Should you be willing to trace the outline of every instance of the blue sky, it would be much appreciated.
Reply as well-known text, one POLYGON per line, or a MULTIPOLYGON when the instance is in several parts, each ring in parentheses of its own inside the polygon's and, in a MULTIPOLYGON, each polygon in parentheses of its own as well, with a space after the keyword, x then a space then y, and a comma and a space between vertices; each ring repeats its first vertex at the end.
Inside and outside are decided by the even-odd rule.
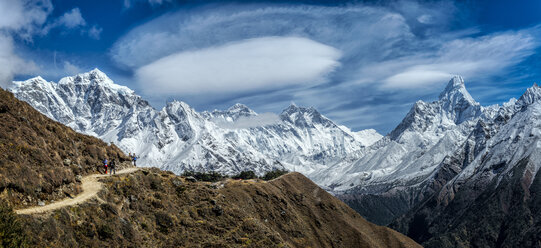
POLYGON ((107 0, 84 1, 62 0, 0 0, 0 78, 4 87, 11 79, 21 80, 38 75, 55 82, 62 77, 98 68, 108 74, 116 83, 130 87, 158 108, 163 107, 166 101, 175 99, 185 101, 199 111, 226 108, 237 102, 244 103, 256 111, 279 113, 291 103, 315 107, 328 117, 355 130, 373 128, 384 134, 394 129, 416 100, 434 101, 452 75, 462 75, 472 96, 483 105, 502 103, 512 97, 518 97, 540 77, 541 1, 535 1, 323 1, 238 1, 232 2, 214 1, 132 0, 115 1, 107 0))

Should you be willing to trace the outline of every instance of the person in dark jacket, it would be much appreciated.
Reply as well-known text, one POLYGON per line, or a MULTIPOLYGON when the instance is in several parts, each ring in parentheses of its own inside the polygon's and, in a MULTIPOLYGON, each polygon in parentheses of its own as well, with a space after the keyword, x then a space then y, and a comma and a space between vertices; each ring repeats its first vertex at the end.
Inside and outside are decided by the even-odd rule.
POLYGON ((111 167, 110 172, 111 176, 113 173, 116 174, 116 164, 115 159, 111 159, 113 160, 110 162, 110 169, 111 167))

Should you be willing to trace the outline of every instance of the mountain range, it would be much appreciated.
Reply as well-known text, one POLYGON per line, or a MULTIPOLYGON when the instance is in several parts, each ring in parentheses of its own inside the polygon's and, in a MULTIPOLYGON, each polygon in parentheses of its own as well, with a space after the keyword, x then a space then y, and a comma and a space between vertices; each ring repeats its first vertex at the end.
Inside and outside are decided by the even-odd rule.
POLYGON ((232 174, 242 170, 253 170, 259 173, 276 168, 284 168, 301 172, 341 199, 369 220, 379 224, 389 225, 428 247, 511 247, 539 245, 541 239, 540 198, 541 183, 539 175, 541 149, 541 88, 534 84, 518 100, 512 99, 502 105, 482 106, 470 96, 461 77, 454 76, 434 102, 418 101, 395 129, 384 137, 371 130, 355 132, 336 124, 312 108, 290 106, 274 119, 271 115, 263 118, 240 103, 225 111, 197 112, 182 102, 171 102, 159 112, 128 88, 114 84, 107 76, 98 70, 61 79, 58 83, 48 82, 39 77, 22 82, 15 82, 11 90, 18 98, 26 101, 44 114, 83 133, 90 134, 117 145, 123 150, 138 153, 146 164, 159 167, 179 173, 185 170, 216 171, 232 174))
POLYGON ((293 104, 284 110, 280 115, 266 114, 260 115, 242 104, 236 104, 226 111, 198 112, 185 103, 178 101, 169 102, 161 110, 157 110, 129 88, 116 84, 101 71, 95 69, 90 72, 63 78, 57 83, 47 81, 40 77, 18 82, 10 89, 16 97, 29 103, 43 114, 68 126, 79 132, 98 137, 105 141, 113 143, 127 153, 135 153, 139 158, 138 163, 144 166, 153 166, 179 173, 187 170, 194 171, 207 171, 211 170, 231 175, 249 169, 259 174, 275 169, 284 169, 301 172, 307 175, 344 160, 353 161, 358 158, 358 151, 372 144, 382 137, 374 130, 366 130, 354 132, 347 128, 336 124, 312 108, 299 107, 293 104))

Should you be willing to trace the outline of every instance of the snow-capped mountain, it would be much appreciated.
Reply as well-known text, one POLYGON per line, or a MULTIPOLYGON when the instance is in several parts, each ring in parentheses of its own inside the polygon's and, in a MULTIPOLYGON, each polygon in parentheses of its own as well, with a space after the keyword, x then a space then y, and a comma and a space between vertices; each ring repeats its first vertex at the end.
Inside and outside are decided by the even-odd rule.
POLYGON ((197 112, 186 103, 177 101, 169 102, 162 110, 157 110, 127 87, 117 85, 102 72, 96 69, 90 72, 63 78, 57 83, 47 81, 40 77, 14 82, 14 86, 10 89, 16 97, 27 102, 46 115, 82 133, 92 135, 113 143, 126 152, 136 153, 139 157, 139 164, 146 166, 154 166, 180 173, 185 170, 205 171, 212 170, 230 174, 245 170, 252 170, 260 174, 278 167, 299 171, 307 175, 343 161, 353 161, 359 158, 361 149, 377 141, 381 136, 374 130, 364 130, 360 132, 354 132, 343 126, 339 126, 312 108, 305 108, 291 105, 279 115, 269 114, 258 114, 242 104, 237 104, 225 111, 197 112))
POLYGON ((431 179, 421 188, 426 197, 403 216, 393 222, 393 226, 428 247, 440 247, 444 245, 456 247, 462 246, 493 247, 534 247, 539 244, 541 216, 541 174, 539 170, 541 165, 541 89, 536 85, 530 88, 517 100, 513 99, 501 106, 493 106, 485 111, 484 118, 479 118, 465 141, 457 146, 454 152, 441 161, 431 179))
POLYGON ((371 146, 361 151, 361 158, 352 163, 338 163, 311 176, 314 180, 327 187, 368 219, 381 224, 392 223, 393 227, 428 247, 494 246, 528 247, 530 240, 538 240, 541 230, 534 226, 541 222, 539 203, 541 199, 541 145, 541 88, 536 85, 528 89, 518 100, 512 99, 504 104, 484 107, 475 101, 466 90, 463 79, 457 76, 452 79, 436 101, 429 103, 418 101, 398 126, 389 134, 371 146))
POLYGON ((398 186, 411 185, 423 181, 432 174, 435 168, 442 160, 446 156, 453 152, 456 145, 464 142, 477 119, 481 117, 485 108, 475 101, 466 90, 462 77, 455 77, 449 83, 443 92, 439 95, 439 100, 431 103, 420 101, 416 102, 410 111, 398 126, 385 137, 370 147, 362 151, 363 157, 353 163, 341 163, 319 172, 314 175, 315 180, 329 187, 334 191, 338 193, 346 191, 354 187, 358 187, 367 192, 378 192, 398 186))

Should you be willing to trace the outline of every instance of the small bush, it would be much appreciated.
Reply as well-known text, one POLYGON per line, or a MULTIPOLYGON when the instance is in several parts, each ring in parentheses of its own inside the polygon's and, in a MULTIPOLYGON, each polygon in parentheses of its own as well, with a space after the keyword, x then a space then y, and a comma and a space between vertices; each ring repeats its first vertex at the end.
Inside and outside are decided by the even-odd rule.
POLYGON ((159 213, 155 213, 156 223, 157 226, 159 231, 166 234, 170 232, 171 231, 170 229, 174 226, 173 219, 168 215, 169 214, 157 212, 159 213))
POLYGON ((227 177, 217 172, 211 171, 213 172, 204 173, 206 172, 201 172, 185 171, 182 175, 182 176, 187 177, 191 176, 198 180, 198 181, 215 182, 223 180, 223 179, 227 177))
POLYGON ((110 226, 106 224, 99 226, 98 230, 97 231, 100 238, 101 239, 109 239, 113 237, 114 235, 114 229, 110 226))
POLYGON ((232 177, 234 179, 241 179, 245 180, 250 179, 255 179, 257 178, 256 174, 252 171, 243 171, 239 173, 239 174, 232 177))
POLYGON ((9 206, 5 203, 0 203, 0 247, 27 247, 27 237, 22 224, 16 215, 9 206))
POLYGON ((265 175, 260 179, 266 180, 266 181, 274 179, 286 174, 290 172, 286 170, 282 170, 278 169, 276 170, 270 171, 265 173, 265 175))

